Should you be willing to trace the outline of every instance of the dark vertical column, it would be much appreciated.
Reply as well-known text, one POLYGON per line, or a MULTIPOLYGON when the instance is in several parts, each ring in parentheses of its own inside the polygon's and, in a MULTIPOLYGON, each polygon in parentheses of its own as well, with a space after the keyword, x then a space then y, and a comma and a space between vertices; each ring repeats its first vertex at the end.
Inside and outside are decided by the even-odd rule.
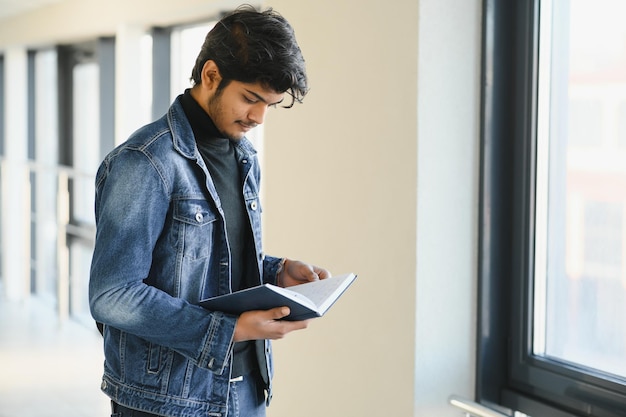
POLYGON ((112 150, 115 144, 115 38, 111 37, 99 38, 97 46, 97 58, 99 67, 100 119, 100 154, 102 158, 110 151, 112 150))
POLYGON ((75 64, 74 52, 72 46, 57 46, 58 68, 58 112, 59 122, 58 126, 59 130, 59 165, 72 166, 73 162, 73 149, 72 145, 73 141, 73 68, 75 64))
POLYGON ((171 89, 171 69, 170 65, 171 59, 171 28, 155 28, 152 30, 153 46, 152 81, 153 98, 152 111, 153 120, 162 117, 167 111, 171 103, 170 91, 171 89))
POLYGON ((512 86, 513 51, 511 47, 514 35, 514 6, 505 1, 485 0, 483 4, 483 22, 482 83, 480 193, 479 238, 478 305, 476 387, 476 399, 498 404, 502 387, 506 385, 507 347, 509 316, 504 312, 508 311, 510 302, 510 281, 502 278, 509 275, 511 258, 510 252, 511 230, 508 217, 511 210, 512 161, 512 142, 501 139, 512 136, 511 104, 507 86, 512 86))

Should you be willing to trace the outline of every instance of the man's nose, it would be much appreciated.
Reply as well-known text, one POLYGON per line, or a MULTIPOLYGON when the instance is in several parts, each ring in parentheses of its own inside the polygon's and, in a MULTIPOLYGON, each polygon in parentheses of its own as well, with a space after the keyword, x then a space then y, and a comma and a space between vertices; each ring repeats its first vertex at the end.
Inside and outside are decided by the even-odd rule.
POLYGON ((251 121, 259 125, 263 123, 268 107, 265 103, 258 103, 251 108, 249 112, 248 117, 251 121))

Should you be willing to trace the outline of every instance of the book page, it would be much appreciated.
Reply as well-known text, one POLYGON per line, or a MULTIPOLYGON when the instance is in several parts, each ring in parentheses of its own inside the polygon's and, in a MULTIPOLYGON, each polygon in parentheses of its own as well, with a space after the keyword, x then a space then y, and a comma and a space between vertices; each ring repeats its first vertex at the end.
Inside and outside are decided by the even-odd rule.
POLYGON ((307 295, 297 291, 291 290, 295 287, 282 288, 271 284, 265 284, 264 286, 269 289, 286 298, 300 304, 304 306, 312 311, 317 311, 319 306, 315 301, 310 299, 307 295))
POLYGON ((327 303, 331 304, 345 289, 352 281, 355 278, 353 274, 346 274, 328 278, 323 280, 306 283, 286 288, 291 291, 304 295, 323 311, 327 308, 327 303))

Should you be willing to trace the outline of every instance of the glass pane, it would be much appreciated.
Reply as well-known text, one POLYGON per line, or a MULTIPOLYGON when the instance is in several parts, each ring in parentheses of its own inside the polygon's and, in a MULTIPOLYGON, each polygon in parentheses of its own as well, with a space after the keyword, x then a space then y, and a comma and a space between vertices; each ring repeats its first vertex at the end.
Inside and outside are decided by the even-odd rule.
POLYGON ((36 215, 33 220, 37 222, 35 241, 37 287, 37 293, 40 297, 50 300, 56 301, 57 295, 57 206, 56 202, 58 183, 56 168, 59 158, 58 141, 58 96, 57 91, 58 79, 57 70, 58 66, 56 50, 41 50, 36 53, 35 60, 35 138, 37 170, 36 192, 36 215))
MULTIPOLYGON (((0 126, 4 126, 4 57, 0 54, 0 126)), ((2 201, 1 199, 3 194, 1 189, 2 181, 2 160, 4 153, 4 128, 1 128, 0 131, 0 208, 2 205, 2 201)), ((0 292, 3 287, 3 280, 2 273, 3 269, 2 265, 3 259, 2 251, 0 251, 0 292)), ((3 247, 2 236, 3 236, 1 221, 0 223, 0 248, 3 247)))
MULTIPOLYGON (((0 54, 0 126, 4 126, 5 100, 4 85, 4 57, 0 54)), ((4 127, 0 131, 0 159, 4 154, 4 127)))
POLYGON ((172 63, 171 72, 172 76, 171 85, 172 90, 171 95, 173 100, 186 89, 191 87, 190 77, 197 57, 207 34, 217 22, 213 21, 197 25, 181 27, 176 29, 172 32, 172 63))
MULTIPOLYGON (((73 112, 73 168, 71 193, 71 223, 78 229, 87 230, 95 224, 93 209, 93 201, 95 193, 94 177, 100 161, 100 106, 99 81, 100 73, 98 64, 94 62, 84 62, 76 65, 73 70, 74 87, 73 92, 74 107, 73 112)), ((89 317, 87 284, 89 275, 84 266, 91 258, 91 254, 85 248, 81 241, 71 237, 69 241, 70 277, 70 311, 74 318, 80 319, 89 317)))
POLYGON ((626 378, 626 211, 626 25, 622 24, 626 11, 626 3, 622 0, 554 0, 541 2, 538 137, 537 178, 534 353, 626 378))
POLYGON ((94 224, 93 203, 93 198, 95 191, 92 179, 99 164, 100 157, 99 140, 100 127, 99 122, 99 66, 94 62, 76 64, 73 71, 74 81, 73 135, 75 139, 73 143, 73 166, 78 174, 74 179, 72 215, 73 221, 79 224, 94 224))

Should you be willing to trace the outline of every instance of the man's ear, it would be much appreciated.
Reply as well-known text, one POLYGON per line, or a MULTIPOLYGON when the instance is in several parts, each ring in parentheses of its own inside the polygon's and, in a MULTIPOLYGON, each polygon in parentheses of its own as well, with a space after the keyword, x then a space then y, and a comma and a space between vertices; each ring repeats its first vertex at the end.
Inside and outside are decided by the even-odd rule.
POLYGON ((222 79, 219 69, 216 63, 212 60, 208 60, 204 64, 201 75, 202 79, 202 83, 204 87, 210 90, 215 90, 219 85, 222 79))

